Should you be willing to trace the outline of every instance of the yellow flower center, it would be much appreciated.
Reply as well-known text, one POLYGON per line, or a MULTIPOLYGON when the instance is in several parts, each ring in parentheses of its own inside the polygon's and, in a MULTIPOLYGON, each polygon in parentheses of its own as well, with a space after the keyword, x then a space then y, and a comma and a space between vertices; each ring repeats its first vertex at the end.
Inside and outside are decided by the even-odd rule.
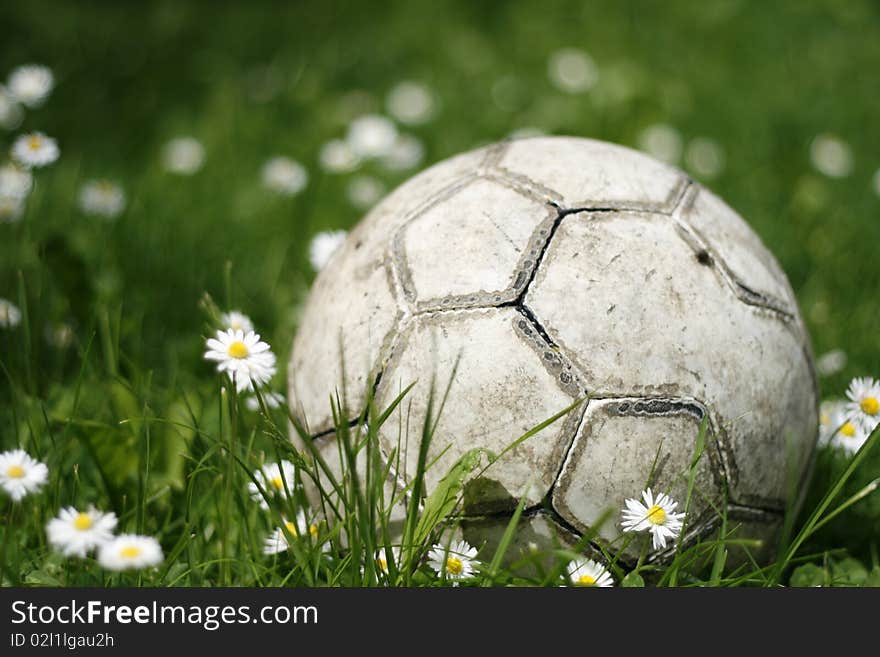
POLYGON ((317 538, 318 532, 318 527, 313 524, 309 526, 309 532, 312 538, 317 538))
POLYGON ((386 559, 382 557, 378 557, 375 561, 377 568, 382 572, 388 572, 388 564, 386 559))
POLYGON ((649 509, 646 517, 649 522, 655 525, 661 525, 665 524, 666 518, 666 511, 660 506, 655 504, 649 509))
POLYGON ((34 135, 29 137, 28 142, 28 146, 30 149, 35 151, 40 149, 42 145, 42 139, 38 136, 34 135))
POLYGON ((579 577, 577 583, 580 586, 594 586, 596 582, 595 578, 589 575, 585 574, 579 577))
POLYGON ((847 422, 840 428, 840 433, 849 438, 855 437, 856 433, 855 426, 851 422, 847 422))
POLYGON ((295 523, 289 521, 285 521, 285 526, 290 534, 295 537, 298 536, 297 529, 295 523))
POLYGON ((875 397, 865 397, 860 403, 860 407, 863 413, 873 416, 880 414, 880 401, 875 397))
POLYGON ((270 480, 271 485, 277 490, 280 491, 284 489, 284 483, 281 477, 277 476, 270 480))
POLYGON ((462 561, 458 558, 453 556, 449 556, 446 561, 446 569, 449 574, 456 575, 460 575, 463 571, 463 565, 462 561))
POLYGON ((9 466, 6 472, 7 476, 11 478, 22 478, 25 474, 25 470, 19 465, 13 465, 9 466))
POLYGON ((93 521, 91 517, 88 513, 79 513, 76 517, 73 522, 74 527, 78 530, 83 531, 90 529, 93 525, 93 521))
POLYGON ((248 356, 249 352, 247 346, 241 341, 235 341, 229 345, 228 350, 228 355, 234 358, 238 359, 242 359, 248 356))
POLYGON ((125 558, 130 559, 135 558, 140 555, 142 551, 140 547, 130 545, 123 547, 120 551, 120 555, 125 558))

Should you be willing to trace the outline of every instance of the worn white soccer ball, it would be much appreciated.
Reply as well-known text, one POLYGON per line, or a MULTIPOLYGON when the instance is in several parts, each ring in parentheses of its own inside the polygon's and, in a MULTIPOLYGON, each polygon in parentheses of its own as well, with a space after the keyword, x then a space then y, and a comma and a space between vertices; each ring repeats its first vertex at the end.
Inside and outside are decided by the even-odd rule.
MULTIPOLYGON (((459 365, 428 456, 439 459, 426 475, 429 491, 463 453, 478 446, 498 454, 516 438, 582 397, 587 401, 504 456, 466 489, 463 532, 472 541, 491 540, 523 495, 527 507, 520 543, 573 537, 594 529, 605 512, 612 512, 593 540, 610 543, 620 534, 620 508, 646 486, 671 494, 683 506, 698 430, 705 417, 708 428, 707 448, 697 467, 685 541, 711 533, 719 524, 718 508, 726 508, 728 526, 744 524, 744 535, 772 539, 787 506, 805 485, 816 443, 818 398, 809 338, 784 272, 753 231, 727 204, 678 170, 627 148, 581 138, 541 137, 496 144, 445 160, 411 179, 377 205, 352 232, 315 281, 294 343, 289 383, 292 406, 316 437, 332 429, 330 396, 344 393, 354 414, 360 411, 371 388, 381 409, 414 381, 415 387, 387 423, 380 442, 387 456, 400 450, 398 477, 405 482, 415 472, 419 438, 432 377, 445 386, 457 361, 459 365)), ((339 460, 332 436, 316 443, 329 461, 339 460)))

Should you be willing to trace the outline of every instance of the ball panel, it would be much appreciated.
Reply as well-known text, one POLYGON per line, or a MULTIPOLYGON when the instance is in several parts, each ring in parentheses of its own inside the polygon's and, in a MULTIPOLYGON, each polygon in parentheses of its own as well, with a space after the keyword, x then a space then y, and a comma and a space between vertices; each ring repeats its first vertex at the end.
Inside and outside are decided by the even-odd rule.
MULTIPOLYGON (((695 454, 698 431, 706 409, 692 400, 603 399, 590 401, 583 420, 564 464, 552 497, 553 505, 562 518, 581 531, 596 527, 603 514, 610 511, 610 519, 599 528, 599 536, 608 541, 614 540, 622 531, 618 521, 626 498, 638 496, 639 492, 650 485, 655 493, 665 492, 679 502, 680 512, 684 506, 691 463, 695 454)), ((697 466, 694 491, 691 502, 691 521, 696 522, 710 511, 709 501, 717 502, 722 498, 715 442, 710 432, 707 436, 706 448, 697 466)), ((630 551, 639 552, 634 545, 630 551)))
MULTIPOLYGON (((417 316, 403 334, 377 390, 378 405, 385 406, 411 382, 419 381, 407 399, 384 425, 381 437, 382 448, 389 456, 399 449, 406 481, 416 473, 419 439, 425 415, 432 374, 436 377, 437 395, 442 395, 458 360, 458 369, 449 394, 449 405, 441 414, 429 452, 429 460, 438 459, 425 475, 430 490, 468 450, 481 447, 498 455, 521 435, 570 405, 573 400, 558 385, 533 351, 515 332, 512 324, 522 316, 513 307, 445 312, 417 316), (409 444, 399 445, 400 436, 409 436, 409 444)), ((574 425, 560 420, 522 443, 493 465, 481 479, 470 482, 465 491, 466 514, 511 510, 525 493, 529 505, 538 503, 550 490, 572 436, 574 425)))
POLYGON ((404 275, 404 288, 421 309, 447 306, 452 297, 473 297, 472 302, 484 305, 514 300, 526 279, 524 275, 517 288, 517 271, 534 264, 541 245, 531 245, 533 235, 542 223, 552 222, 556 211, 545 203, 486 179, 475 179, 449 197, 415 218, 402 228, 396 239, 401 243, 399 266, 404 275))
POLYGON ((675 169, 628 148, 586 139, 550 137, 540 137, 512 142, 498 164, 500 169, 524 177, 556 192, 556 196, 550 199, 568 208, 609 207, 671 211, 686 182, 685 177, 675 169))
POLYGON ((464 183, 475 175, 486 154, 486 148, 455 157, 432 167, 407 182, 389 195, 355 228, 315 281, 306 303, 295 340, 288 370, 291 407, 308 425, 313 435, 333 428, 330 400, 343 385, 353 416, 358 415, 366 399, 365 394, 381 364, 399 317, 398 306, 389 277, 386 260, 391 235, 417 211, 450 188, 464 183), (341 364, 344 355, 346 380, 342 381, 341 364))
POLYGON ((789 435, 794 440, 795 470, 802 473, 809 462, 816 435, 816 398, 803 384, 811 377, 799 331, 779 319, 779 314, 742 303, 725 284, 712 265, 701 262, 677 232, 670 216, 617 213, 576 213, 563 218, 524 301, 548 333, 583 372, 588 389, 596 396, 659 396, 688 397, 703 401, 718 420, 720 430, 727 435, 735 464, 729 469, 734 501, 776 507, 783 505, 788 492, 784 472, 779 471, 789 435))

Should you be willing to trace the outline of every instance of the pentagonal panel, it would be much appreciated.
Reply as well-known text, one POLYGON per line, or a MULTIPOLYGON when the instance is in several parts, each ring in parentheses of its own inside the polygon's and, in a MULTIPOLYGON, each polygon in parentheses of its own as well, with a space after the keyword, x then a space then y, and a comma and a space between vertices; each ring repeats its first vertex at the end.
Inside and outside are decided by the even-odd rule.
POLYGON ((540 199, 530 197, 489 179, 476 179, 416 217, 401 229, 395 240, 395 256, 398 261, 404 290, 420 309, 488 305, 514 300, 525 284, 548 235, 557 211, 540 199))
POLYGON ((292 409, 307 421, 311 432, 319 433, 332 427, 330 397, 345 392, 354 417, 361 410, 372 375, 381 364, 383 349, 390 341, 397 319, 398 309, 385 263, 391 235, 417 210, 466 182, 476 171, 485 154, 482 150, 461 155, 430 168, 401 186, 377 206, 354 230, 316 279, 305 307, 294 344, 288 373, 292 409), (342 380, 341 362, 344 354, 346 381, 342 380))
POLYGON ((816 438, 817 402, 809 364, 795 320, 785 323, 777 313, 743 303, 730 289, 711 261, 700 260, 681 238, 671 217, 622 213, 577 213, 562 219, 524 301, 550 336, 583 371, 587 387, 597 396, 663 396, 699 398, 710 409, 731 452, 722 454, 732 487, 732 499, 742 504, 782 507, 787 496, 787 466, 797 476, 806 471, 816 438), (786 465, 786 442, 791 441, 795 462, 786 465))
MULTIPOLYGON (((596 527, 604 513, 611 512, 607 521, 598 526, 598 536, 610 542, 621 533, 620 519, 626 498, 637 498, 649 484, 654 492, 666 492, 679 502, 679 512, 684 510, 690 466, 695 455, 700 424, 705 412, 701 405, 689 400, 651 399, 608 399, 591 401, 563 467, 553 494, 553 506, 564 519, 583 532, 596 527)), ((710 501, 718 501, 720 497, 714 439, 708 434, 706 448, 697 464, 694 493, 692 497, 689 522, 696 522, 707 513, 710 501)))
MULTIPOLYGON (((437 381, 438 403, 457 363, 457 372, 450 389, 446 408, 440 417, 428 454, 429 461, 437 460, 425 476, 430 491, 460 457, 472 448, 483 448, 498 455, 523 434, 570 405, 573 400, 557 385, 555 376, 546 370, 531 346, 515 332, 513 324, 522 316, 512 307, 446 312, 417 316, 401 336, 376 393, 380 407, 384 407, 409 384, 418 382, 403 403, 382 427, 381 444, 386 454, 398 453, 407 480, 416 472, 419 447, 432 377, 437 381)), ((523 494, 534 505, 547 494, 556 476, 573 431, 573 423, 560 420, 513 449, 465 488, 465 513, 480 513, 513 508, 523 494)))
POLYGON ((509 147, 500 160, 499 167, 516 176, 520 176, 553 192, 553 200, 568 208, 609 207, 671 211, 675 200, 683 188, 685 177, 675 169, 628 148, 586 139, 540 137, 515 141, 509 147))
POLYGON ((704 188, 695 184, 695 196, 679 211, 679 216, 693 228, 728 269, 735 280, 759 295, 764 295, 790 313, 795 312, 796 302, 785 276, 774 257, 764 246, 759 238, 740 216, 719 198, 704 188))

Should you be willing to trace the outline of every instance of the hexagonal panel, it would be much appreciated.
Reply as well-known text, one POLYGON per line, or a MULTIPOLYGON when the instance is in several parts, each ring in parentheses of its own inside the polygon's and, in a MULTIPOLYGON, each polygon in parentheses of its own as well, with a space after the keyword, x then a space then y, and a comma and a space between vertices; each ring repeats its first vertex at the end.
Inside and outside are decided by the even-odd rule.
MULTIPOLYGON (((384 425, 381 439, 384 452, 389 455, 398 449, 407 481, 416 473, 419 444, 433 374, 440 397, 443 393, 457 361, 459 367, 429 450, 429 460, 438 459, 425 475, 429 491, 469 449, 481 447, 498 455, 523 434, 570 405, 573 400, 557 385, 555 376, 545 369, 538 354, 514 331, 513 323, 522 316, 513 307, 444 312, 417 316, 402 335, 377 391, 377 403, 383 408, 411 382, 418 382, 407 398, 384 425)), ((465 492, 466 514, 512 509, 523 494, 530 504, 539 503, 553 483, 573 433, 574 424, 561 419, 507 453, 480 478, 469 482, 465 492)), ((568 415, 577 420, 577 409, 568 415)))
POLYGON ((760 239, 742 218, 719 198, 695 183, 694 194, 678 213, 683 220, 692 226, 722 260, 735 278, 749 289, 760 294, 768 295, 782 304, 788 312, 795 312, 796 302, 787 280, 775 258, 764 246, 760 239))
POLYGON ((528 279, 556 216, 556 208, 488 179, 476 179, 412 220, 400 230, 395 239, 395 256, 398 260, 403 287, 410 300, 416 301, 418 309, 495 304, 515 299, 528 279))
POLYGON ((562 219, 524 301, 550 336, 582 371, 588 389, 599 397, 634 396, 690 397, 704 402, 717 420, 733 455, 728 455, 733 502, 781 509, 788 494, 785 457, 787 441, 792 440, 796 461, 791 465, 796 474, 805 472, 815 443, 817 401, 808 360, 798 326, 781 321, 779 314, 744 303, 734 295, 712 263, 701 262, 680 236, 671 217, 618 212, 571 214, 562 219))
MULTIPOLYGON (((620 518, 626 497, 637 497, 648 484, 656 492, 665 492, 679 503, 679 511, 684 509, 690 465, 695 453, 697 436, 704 409, 692 400, 645 399, 605 399, 591 401, 563 467, 553 494, 553 506, 566 521, 582 531, 595 528, 604 513, 610 511, 610 518, 598 528, 598 535, 609 542, 621 533, 620 518)), ((698 464, 691 506, 691 523, 703 516, 709 507, 707 500, 719 500, 720 493, 713 439, 707 435, 707 446, 698 464)))
POLYGON ((393 295, 386 266, 386 256, 391 236, 420 207, 474 176, 485 154, 485 149, 461 155, 443 162, 414 177, 382 201, 352 232, 343 245, 316 279, 304 309, 288 369, 291 405, 295 412, 306 419, 312 432, 316 434, 331 429, 332 419, 329 399, 344 387, 353 415, 357 415, 364 404, 367 387, 383 359, 383 350, 389 343, 398 319, 398 305, 393 295), (341 365, 344 354, 346 379, 342 381, 341 365))
POLYGON ((498 167, 556 192, 557 196, 554 200, 569 208, 608 207, 670 211, 686 180, 685 176, 675 169, 631 149, 591 140, 574 138, 538 138, 513 141, 501 159, 498 167))

